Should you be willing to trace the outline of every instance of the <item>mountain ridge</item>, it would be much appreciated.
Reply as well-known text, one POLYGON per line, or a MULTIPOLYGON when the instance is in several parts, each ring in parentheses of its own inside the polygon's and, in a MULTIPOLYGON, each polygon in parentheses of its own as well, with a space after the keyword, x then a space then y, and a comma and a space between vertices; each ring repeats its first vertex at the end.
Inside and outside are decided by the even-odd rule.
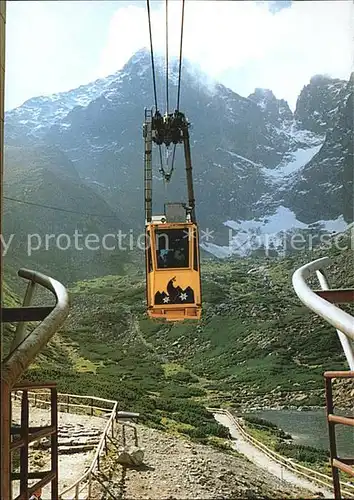
MULTIPOLYGON (((182 71, 182 103, 192 124, 191 141, 198 218, 201 226, 212 228, 216 236, 215 244, 225 244, 227 238, 223 226, 227 220, 251 221, 273 215, 281 205, 293 212, 296 220, 309 224, 322 220, 335 221, 342 215, 347 222, 353 221, 350 211, 350 156, 338 164, 335 175, 330 175, 330 166, 326 164, 326 158, 338 149, 338 123, 343 122, 341 116, 353 92, 347 81, 316 76, 300 92, 295 112, 291 111, 286 101, 276 98, 270 89, 257 89, 247 97, 241 96, 221 84, 201 81, 200 70, 184 60, 182 71), (345 185, 346 195, 332 202, 332 197, 322 215, 320 208, 322 196, 326 181, 335 192, 345 185), (304 203, 300 193, 311 199, 315 197, 318 203, 304 203), (210 212, 210 199, 219 200, 210 212)), ((90 186, 119 214, 127 214, 132 226, 142 228, 143 214, 142 158, 143 144, 141 129, 144 107, 153 102, 149 51, 142 49, 135 54, 121 70, 110 76, 65 93, 57 94, 52 103, 54 107, 47 106, 49 98, 28 100, 26 105, 6 113, 7 144, 20 145, 41 141, 48 146, 60 150, 70 159, 83 182, 90 186)), ((182 152, 177 150, 173 196, 177 199, 185 196, 182 152)), ((164 61, 156 57, 156 79, 158 95, 162 95, 164 61)), ((162 207, 165 194, 161 178, 157 175, 153 186, 158 206, 162 207)), ((176 62, 172 62, 170 70, 170 98, 172 103, 176 95, 176 62)), ((350 124, 341 124, 342 132, 350 133, 350 124)))

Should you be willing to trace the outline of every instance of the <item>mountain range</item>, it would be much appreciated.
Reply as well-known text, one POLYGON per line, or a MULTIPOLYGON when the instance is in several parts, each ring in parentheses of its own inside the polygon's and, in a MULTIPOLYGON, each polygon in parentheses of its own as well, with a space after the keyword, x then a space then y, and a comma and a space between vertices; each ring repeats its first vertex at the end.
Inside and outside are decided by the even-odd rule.
MULTIPOLYGON (((258 88, 246 98, 207 77, 188 61, 184 61, 182 71, 181 108, 191 122, 191 145, 198 220, 201 228, 213 231, 211 240, 202 240, 201 248, 217 256, 243 253, 230 239, 230 228, 233 239, 250 233, 278 235, 279 231, 319 227, 332 231, 343 231, 353 219, 353 74, 348 81, 315 75, 299 94, 294 113, 284 99, 277 99, 271 90, 258 88)), ((138 231, 143 228, 143 146, 142 127, 145 108, 154 104, 150 54, 143 48, 132 56, 123 68, 115 74, 69 91, 30 99, 18 108, 8 111, 5 118, 5 195, 25 201, 69 209, 72 214, 30 206, 24 206, 9 200, 5 206, 6 232, 13 233, 45 231, 67 233, 78 228, 98 234, 130 228, 138 231)), ((164 200, 179 201, 186 197, 183 151, 177 147, 175 172, 170 184, 165 187, 158 171, 158 151, 153 151, 155 211, 162 212, 164 200)), ((158 107, 164 112, 165 61, 157 57, 155 61, 158 107)), ((176 103, 178 64, 174 59, 169 67, 170 103, 176 103)), ((169 152, 164 151, 164 161, 168 161, 169 152)))

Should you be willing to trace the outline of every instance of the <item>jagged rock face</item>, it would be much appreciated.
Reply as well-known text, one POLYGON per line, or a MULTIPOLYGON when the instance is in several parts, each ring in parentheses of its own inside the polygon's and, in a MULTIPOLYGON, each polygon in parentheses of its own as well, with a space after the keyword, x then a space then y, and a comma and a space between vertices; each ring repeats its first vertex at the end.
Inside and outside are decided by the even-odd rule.
MULTIPOLYGON (((271 215, 280 208, 293 212, 301 221, 310 222, 343 214, 347 221, 352 221, 351 202, 349 139, 352 129, 348 82, 317 76, 301 91, 294 116, 286 101, 276 98, 271 90, 258 88, 246 98, 219 84, 210 80, 186 60, 182 69, 181 108, 191 122, 191 146, 198 220, 202 226, 218 230, 226 220, 248 220, 271 215), (329 199, 327 208, 323 209, 326 195, 329 199)), ((6 114, 6 140, 8 144, 32 147, 41 141, 47 146, 63 152, 72 163, 81 179, 134 227, 143 225, 143 147, 142 126, 145 108, 154 104, 150 54, 145 48, 135 54, 120 72, 70 91, 50 96, 33 98, 20 107, 6 114)), ((183 152, 181 146, 177 150, 174 175, 166 196, 171 201, 186 200, 185 176, 183 152)), ((158 173, 159 155, 154 150, 154 186, 155 212, 161 211, 166 197, 165 189, 158 173)), ((161 111, 165 111, 165 87, 164 59, 155 58, 158 105, 161 111)), ((178 66, 175 60, 170 63, 170 110, 173 111, 176 102, 178 66)), ((81 208, 86 209, 84 200, 81 208)))
POLYGON ((353 108, 353 85, 350 81, 344 88, 346 98, 343 104, 339 105, 333 119, 333 127, 327 131, 325 142, 320 150, 298 175, 292 190, 288 197, 288 203, 296 207, 296 211, 303 220, 310 222, 308 214, 311 213, 315 217, 324 219, 338 216, 342 214, 347 221, 353 220, 353 108))
POLYGON ((77 106, 85 106, 102 93, 109 85, 116 75, 112 75, 105 78, 97 80, 87 85, 83 85, 71 91, 45 96, 34 97, 26 101, 19 107, 12 110, 6 114, 5 140, 6 144, 11 144, 17 140, 23 141, 26 136, 29 143, 35 139, 42 138, 51 125, 67 115, 71 109, 77 106))
POLYGON ((336 114, 347 93, 347 82, 339 79, 334 79, 321 75, 317 75, 312 78, 310 83, 303 88, 298 98, 296 106, 295 115, 296 120, 298 121, 302 128, 310 130, 315 133, 324 134, 332 127, 336 119, 336 114))
POLYGON ((285 100, 281 99, 276 99, 272 91, 267 89, 256 88, 254 92, 247 97, 255 102, 263 111, 268 117, 271 122, 276 123, 280 127, 284 127, 288 126, 293 119, 293 114, 288 104, 285 100))
MULTIPOLYGON (((182 104, 192 124, 191 132, 196 195, 198 200, 198 213, 202 223, 207 224, 211 219, 214 226, 225 217, 247 217, 252 211, 252 207, 267 188, 260 170, 263 164, 272 168, 277 164, 288 149, 291 139, 278 128, 278 120, 273 123, 271 117, 250 99, 242 97, 221 85, 211 88, 201 83, 188 63, 183 68, 182 104), (219 200, 210 218, 209 195, 219 200), (231 193, 227 192, 231 184, 231 193)), ((81 177, 90 182, 98 182, 111 192, 112 203, 139 207, 131 216, 135 221, 142 220, 142 161, 141 154, 143 143, 141 128, 144 107, 153 102, 150 61, 149 53, 143 51, 133 57, 99 97, 92 100, 87 106, 75 107, 63 118, 55 116, 55 122, 47 132, 45 139, 56 147, 64 151, 73 162, 81 177)), ((183 155, 181 149, 177 154, 175 180, 172 190, 176 199, 185 198, 183 155)), ((164 78, 162 61, 156 60, 158 99, 162 106, 164 78)), ((176 82, 177 67, 171 66, 170 102, 175 103, 177 87, 176 82)), ((164 196, 163 187, 160 182, 154 191, 160 207, 164 196)))

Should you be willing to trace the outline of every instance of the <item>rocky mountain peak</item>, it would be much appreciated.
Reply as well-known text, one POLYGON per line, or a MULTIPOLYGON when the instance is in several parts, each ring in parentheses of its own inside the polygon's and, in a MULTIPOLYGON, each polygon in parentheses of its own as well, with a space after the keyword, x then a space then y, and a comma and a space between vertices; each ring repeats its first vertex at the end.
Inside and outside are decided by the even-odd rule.
MULTIPOLYGON (((284 225, 284 213, 289 215, 289 224, 301 214, 302 222, 307 223, 319 220, 324 212, 321 202, 324 191, 330 200, 326 217, 345 215, 350 219, 342 202, 346 197, 337 197, 337 190, 342 189, 344 172, 350 162, 346 160, 349 114, 335 111, 344 109, 349 91, 349 82, 317 75, 304 88, 298 100, 295 120, 287 102, 277 98, 271 90, 258 87, 247 97, 243 97, 221 84, 209 85, 210 81, 192 62, 184 59, 182 69, 181 107, 192 124, 191 139, 196 198, 198 202, 198 218, 201 225, 215 229, 226 220, 250 220, 271 215, 281 207, 286 208, 277 219, 284 225), (212 197, 218 200, 211 217, 209 201, 212 197), (310 206, 307 198, 316 199, 317 206, 310 206), (328 140, 324 148, 325 133, 328 140), (312 195, 316 187, 316 196, 312 195)), ((144 108, 154 105, 150 52, 143 47, 115 74, 70 91, 33 99, 6 114, 6 142, 13 146, 35 145, 38 138, 60 151, 73 163, 80 178, 106 200, 124 218, 128 212, 131 221, 138 225, 142 219, 141 160, 143 145, 141 126, 144 116, 144 108)), ((165 59, 156 54, 155 63, 158 104, 165 111, 165 59)), ((174 183, 174 195, 184 201, 183 155, 179 148, 176 157, 177 168, 174 183)), ((171 58, 169 63, 170 93, 170 110, 175 105, 178 71, 178 60, 171 58)), ((156 178, 156 204, 162 203, 165 195, 162 183, 156 178)), ((226 236, 219 228, 218 236, 226 236)))
POLYGON ((247 97, 254 102, 260 107, 262 111, 266 113, 272 121, 272 122, 278 126, 286 125, 289 122, 293 120, 293 114, 288 104, 285 100, 281 99, 277 99, 272 91, 268 89, 260 88, 256 88, 254 92, 247 97))
POLYGON ((249 96, 250 99, 252 95, 256 101, 256 99, 263 100, 268 100, 266 101, 272 100, 276 100, 276 98, 272 90, 263 88, 255 88, 255 89, 254 93, 249 96))
POLYGON ((319 134, 323 134, 333 127, 333 123, 338 107, 345 97, 348 92, 347 88, 347 81, 333 78, 325 75, 315 75, 311 79, 309 84, 303 87, 296 104, 295 117, 299 124, 303 129, 307 129, 319 134))
POLYGON ((327 75, 320 74, 316 74, 310 78, 310 85, 319 87, 327 85, 330 83, 332 83, 333 79, 327 75))
MULTIPOLYGON (((126 74, 133 75, 138 73, 141 75, 143 71, 149 70, 151 73, 151 56, 149 50, 144 46, 131 56, 118 73, 122 74, 126 74)), ((160 66, 162 61, 160 57, 154 54, 154 61, 156 66, 160 66)))

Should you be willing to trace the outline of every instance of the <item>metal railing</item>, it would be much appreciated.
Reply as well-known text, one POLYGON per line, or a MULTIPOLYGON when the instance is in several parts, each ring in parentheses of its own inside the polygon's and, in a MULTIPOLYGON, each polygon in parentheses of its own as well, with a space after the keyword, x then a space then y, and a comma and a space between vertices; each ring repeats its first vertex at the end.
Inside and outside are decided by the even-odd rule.
POLYGON ((295 291, 302 303, 325 320, 330 324, 335 327, 350 369, 354 371, 354 351, 352 343, 354 340, 354 318, 349 314, 338 307, 333 303, 347 303, 354 302, 354 290, 350 289, 330 289, 324 269, 331 264, 331 260, 326 257, 314 261, 307 264, 298 269, 293 275, 292 282, 295 291), (315 272, 318 279, 322 290, 318 291, 314 291, 307 285, 306 280, 315 272))
MULTIPOLYGON (((335 303, 354 303, 354 289, 330 289, 324 268, 331 264, 331 260, 326 257, 309 263, 303 266, 293 274, 293 287, 300 300, 309 308, 330 324, 335 327, 347 361, 351 371, 335 372, 325 372, 326 404, 328 429, 330 445, 330 465, 331 465, 334 494, 336 500, 341 500, 341 485, 339 477, 339 470, 354 477, 354 459, 338 457, 337 452, 335 425, 340 424, 354 426, 354 418, 344 417, 334 414, 334 409, 332 389, 332 378, 354 378, 354 317, 336 306, 335 303), (307 285, 306 281, 312 273, 316 273, 321 287, 321 291, 314 291, 307 285)), ((343 494, 346 493, 342 487, 343 494)))
POLYGON ((15 392, 21 392, 21 411, 20 426, 11 426, 11 434, 13 437, 10 447, 11 455, 18 450, 20 451, 20 472, 11 472, 11 485, 13 481, 20 481, 19 490, 19 494, 15 500, 21 500, 26 499, 39 488, 51 483, 51 498, 54 499, 58 498, 58 433, 57 410, 57 391, 55 383, 38 384, 21 382, 14 387, 15 392), (49 398, 51 415, 51 420, 50 425, 30 427, 29 389, 34 389, 34 387, 41 390, 46 389, 50 389, 49 398), (50 470, 31 472, 29 470, 29 445, 46 437, 50 437, 50 441, 51 463, 50 470), (29 486, 29 480, 39 480, 33 485, 29 486))
POLYGON ((28 367, 38 353, 42 350, 66 319, 69 311, 69 299, 68 294, 64 286, 56 280, 35 271, 24 269, 20 269, 18 275, 23 278, 29 280, 29 282, 22 307, 14 308, 2 308, 2 322, 19 322, 42 321, 31 333, 26 336, 26 330, 25 325, 20 324, 17 328, 10 352, 2 362, 2 366, 1 377, 3 382, 12 387, 28 367), (40 285, 53 293, 56 300, 55 306, 45 307, 30 307, 36 285, 40 285))
MULTIPOLYGON (((11 393, 15 385, 37 355, 46 345, 66 319, 69 311, 69 299, 67 291, 61 283, 49 277, 37 272, 25 269, 20 269, 18 275, 23 278, 29 280, 29 282, 23 303, 23 307, 1 309, 1 322, 19 323, 9 354, 1 361, 1 464, 0 470, 1 474, 1 500, 10 500, 12 495, 11 490, 11 440, 10 436, 11 426, 11 393), (54 294, 56 305, 49 307, 30 307, 34 291, 38 284, 54 294), (26 327, 20 323, 40 321, 42 322, 26 336, 26 327)), ((28 497, 28 491, 23 493, 23 498, 28 497)))
MULTIPOLYGON (((218 408, 208 408, 206 409, 212 413, 226 415, 246 441, 247 441, 279 465, 292 472, 306 478, 310 482, 315 483, 323 487, 328 488, 332 487, 332 478, 329 476, 320 472, 300 464, 289 458, 283 456, 271 449, 263 443, 255 438, 246 431, 243 426, 239 423, 238 419, 227 410, 218 408)), ((347 496, 349 498, 354 498, 354 485, 344 482, 342 482, 343 491, 347 496)))
MULTIPOLYGON (((131 424, 123 422, 126 419, 130 420, 139 418, 140 414, 136 413, 117 410, 118 403, 116 401, 93 396, 86 396, 63 393, 58 393, 57 397, 57 401, 58 408, 65 412, 95 416, 100 416, 108 419, 104 428, 90 464, 86 471, 72 484, 67 487, 55 497, 61 500, 68 498, 77 500, 85 498, 89 499, 94 498, 93 493, 93 485, 98 479, 97 474, 100 470, 100 463, 103 452, 107 453, 108 445, 108 441, 114 437, 115 431, 115 422, 119 420, 122 424, 122 430, 123 444, 125 447, 125 426, 131 426, 131 424), (85 403, 80 403, 80 401, 85 400, 85 403), (86 404, 88 400, 90 404, 86 404)), ((40 392, 28 392, 28 399, 35 407, 46 408, 50 407, 50 399, 48 393, 40 392)), ((137 443, 137 436, 136 429, 133 427, 135 443, 137 443)), ((18 395, 13 392, 13 398, 18 400, 18 395)))
MULTIPOLYGON (((338 424, 346 425, 354 427, 354 418, 350 417, 335 415, 334 412, 333 396, 332 391, 332 379, 354 379, 354 371, 341 371, 343 372, 334 371, 332 372, 325 372, 326 404, 326 410, 330 447, 330 452, 331 466, 335 499, 341 499, 341 486, 339 474, 339 470, 354 477, 354 470, 352 466, 354 465, 354 459, 346 458, 340 458, 338 455, 336 442, 335 425, 338 424)), ((346 494, 346 493, 343 489, 343 493, 346 494)))

